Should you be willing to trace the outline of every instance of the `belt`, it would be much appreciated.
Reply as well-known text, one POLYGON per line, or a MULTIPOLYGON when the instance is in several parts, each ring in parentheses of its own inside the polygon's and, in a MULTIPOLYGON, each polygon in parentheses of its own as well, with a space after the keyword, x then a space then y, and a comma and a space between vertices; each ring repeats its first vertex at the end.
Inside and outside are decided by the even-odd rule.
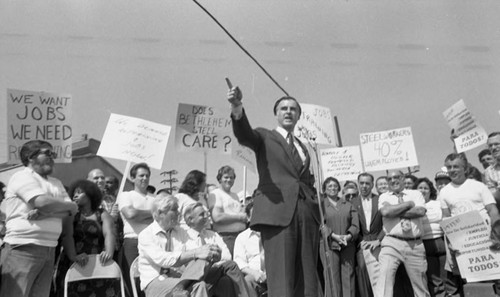
POLYGON ((403 237, 395 235, 389 234, 386 235, 400 240, 407 241, 414 241, 421 240, 421 237, 403 237))

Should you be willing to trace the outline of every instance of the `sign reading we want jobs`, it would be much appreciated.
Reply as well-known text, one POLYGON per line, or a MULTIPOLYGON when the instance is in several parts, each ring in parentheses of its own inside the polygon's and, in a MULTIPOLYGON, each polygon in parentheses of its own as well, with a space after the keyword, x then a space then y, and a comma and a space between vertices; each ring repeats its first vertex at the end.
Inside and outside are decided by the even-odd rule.
POLYGON ((44 140, 52 144, 54 152, 57 153, 57 157, 56 162, 71 162, 72 154, 72 138, 71 115, 72 99, 71 95, 29 91, 9 89, 7 91, 7 106, 8 114, 7 119, 8 123, 7 127, 8 163, 13 164, 20 162, 19 153, 23 144, 31 140, 44 140))
POLYGON ((365 170, 370 171, 387 170, 391 169, 415 166, 418 164, 412 133, 411 128, 409 127, 401 128, 377 132, 360 134, 360 141, 365 170))
POLYGON ((213 107, 179 103, 176 121, 176 133, 175 137, 177 150, 182 152, 193 151, 198 151, 203 152, 210 151, 231 154, 231 145, 232 140, 231 133, 231 120, 227 112, 223 114, 213 107))

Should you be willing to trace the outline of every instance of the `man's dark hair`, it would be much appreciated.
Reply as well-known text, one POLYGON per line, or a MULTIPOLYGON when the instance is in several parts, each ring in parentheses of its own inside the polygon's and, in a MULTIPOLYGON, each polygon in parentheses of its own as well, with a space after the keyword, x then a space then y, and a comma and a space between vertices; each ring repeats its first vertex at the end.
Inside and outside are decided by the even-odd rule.
POLYGON ((299 117, 301 114, 301 107, 299 103, 294 97, 288 96, 284 96, 280 98, 279 98, 275 103, 273 110, 275 116, 277 113, 277 109, 280 103, 285 100, 291 100, 295 101, 298 107, 299 117))
POLYGON ((25 143, 24 143, 20 151, 20 158, 23 165, 26 166, 29 164, 29 160, 35 156, 42 148, 48 148, 53 149, 52 145, 48 142, 41 140, 32 140, 25 143))
POLYGON ((417 177, 411 174, 408 174, 404 175, 405 180, 406 178, 410 178, 413 182, 414 183, 416 183, 418 179, 417 177))
POLYGON ((491 153, 489 149, 484 149, 480 151, 478 155, 478 158, 480 162, 482 162, 481 159, 486 155, 491 155, 491 153))
POLYGON ((493 132, 489 134, 488 137, 489 138, 497 136, 500 136, 500 132, 493 132))
POLYGON ((360 178, 363 177, 370 177, 373 184, 374 182, 374 176, 372 174, 365 172, 361 173, 360 173, 357 178, 357 179, 359 183, 360 178))
POLYGON ((156 187, 152 186, 153 185, 148 185, 146 189, 147 191, 148 192, 152 194, 155 194, 156 190, 156 187))
POLYGON ((445 157, 445 162, 450 161, 452 161, 456 159, 459 159, 463 161, 465 165, 466 169, 467 169, 469 163, 468 162, 466 155, 463 153, 452 153, 445 157))
POLYGON ((131 169, 130 170, 130 176, 131 178, 135 178, 137 173, 138 169, 142 168, 148 171, 149 174, 151 174, 151 170, 147 163, 138 163, 134 165, 133 165, 131 169))

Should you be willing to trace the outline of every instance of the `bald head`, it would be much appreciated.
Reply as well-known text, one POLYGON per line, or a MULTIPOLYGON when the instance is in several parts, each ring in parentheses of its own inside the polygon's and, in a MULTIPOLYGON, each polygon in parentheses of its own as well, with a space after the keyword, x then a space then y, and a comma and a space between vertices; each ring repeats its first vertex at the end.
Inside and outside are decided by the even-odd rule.
POLYGON ((99 188, 103 193, 105 189, 105 177, 103 171, 100 169, 92 169, 88 174, 87 180, 94 182, 99 188))

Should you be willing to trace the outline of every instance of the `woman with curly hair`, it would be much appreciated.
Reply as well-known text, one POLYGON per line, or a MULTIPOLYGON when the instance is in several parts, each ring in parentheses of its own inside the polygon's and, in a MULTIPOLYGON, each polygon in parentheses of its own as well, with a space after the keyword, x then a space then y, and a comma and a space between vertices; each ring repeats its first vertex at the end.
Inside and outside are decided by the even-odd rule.
MULTIPOLYGON (((104 210, 100 208, 102 201, 102 195, 100 190, 95 183, 87 180, 79 180, 71 185, 68 193, 71 198, 78 206, 78 213, 73 217, 69 217, 64 222, 63 228, 62 243, 64 249, 61 254, 58 269, 58 284, 62 285, 58 288, 63 288, 64 278, 67 271, 73 262, 83 266, 87 263, 89 254, 98 254, 101 263, 105 263, 113 258, 115 240, 113 220, 111 216, 104 210)), ((101 288, 104 292, 110 288, 106 286, 101 288)), ((99 288, 94 286, 93 291, 99 288)), ((62 291, 58 296, 62 296, 62 291)))
POLYGON ((444 294, 445 286, 443 280, 446 276, 444 270, 444 266, 446 255, 446 250, 444 240, 444 235, 439 223, 442 219, 441 203, 437 199, 437 191, 431 181, 427 178, 418 178, 414 186, 414 189, 419 190, 422 194, 426 202, 426 207, 427 211, 422 221, 423 225, 423 234, 422 238, 426 252, 426 257, 428 266, 427 273, 427 284, 431 296, 440 296, 444 294))

